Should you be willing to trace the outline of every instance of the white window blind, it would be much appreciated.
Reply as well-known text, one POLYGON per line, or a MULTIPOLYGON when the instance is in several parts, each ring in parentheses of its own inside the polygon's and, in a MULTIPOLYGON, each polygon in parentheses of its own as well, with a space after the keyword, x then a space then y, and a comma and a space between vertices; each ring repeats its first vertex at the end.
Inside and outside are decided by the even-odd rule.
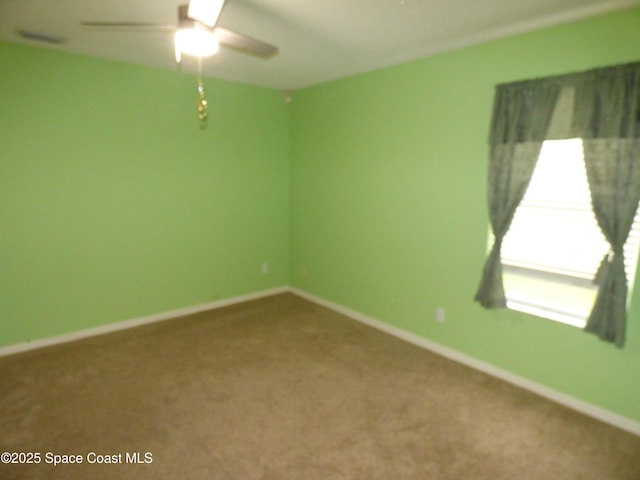
MULTIPOLYGON (((502 247, 502 260, 504 267, 504 283, 508 307, 582 327, 585 323, 598 291, 592 281, 600 263, 609 250, 609 245, 598 226, 591 204, 589 188, 584 164, 581 139, 545 141, 530 184, 523 200, 517 210, 502 247)), ((638 249, 640 242, 640 220, 637 213, 635 221, 625 248, 625 262, 629 285, 633 284, 638 257, 638 249)))

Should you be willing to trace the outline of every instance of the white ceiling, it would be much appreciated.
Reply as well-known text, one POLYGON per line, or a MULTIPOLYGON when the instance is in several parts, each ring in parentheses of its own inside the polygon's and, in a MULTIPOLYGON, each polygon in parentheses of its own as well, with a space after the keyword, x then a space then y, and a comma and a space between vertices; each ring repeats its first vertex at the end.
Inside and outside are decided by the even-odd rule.
MULTIPOLYGON (((428 56, 433 54, 515 34, 640 5, 639 0, 228 0, 219 19, 220 25, 278 46, 280 50, 275 57, 265 60, 225 48, 204 62, 203 73, 208 76, 284 90, 295 89, 428 56)), ((187 0, 0 0, 0 39, 126 62, 176 70, 171 33, 166 32, 114 29, 90 29, 80 25, 82 20, 177 22, 177 6, 187 0), (21 38, 16 32, 17 28, 65 37, 67 42, 57 47, 21 38)), ((183 61, 183 71, 196 72, 195 60, 183 61)))

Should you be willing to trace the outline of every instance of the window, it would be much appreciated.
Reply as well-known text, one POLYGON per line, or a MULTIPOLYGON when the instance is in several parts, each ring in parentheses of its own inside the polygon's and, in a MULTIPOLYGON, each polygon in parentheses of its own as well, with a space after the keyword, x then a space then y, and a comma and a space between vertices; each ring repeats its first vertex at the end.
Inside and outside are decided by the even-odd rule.
POLYGON ((481 278, 474 299, 486 309, 516 308, 584 327, 584 331, 622 348, 625 342, 630 280, 635 274, 638 250, 638 221, 629 242, 629 226, 634 224, 640 200, 640 62, 562 75, 497 85, 489 135, 490 148, 487 181, 489 219, 496 238, 484 263, 481 278), (616 249, 611 252, 603 241, 591 210, 591 203, 596 205, 601 226, 616 249), (590 283, 597 271, 599 283, 597 293, 590 283), (507 274, 507 290, 503 289, 505 269, 507 274), (549 139, 564 139, 556 143, 549 139), (621 248, 626 243, 626 253, 621 248))
MULTIPOLYGON (((516 212, 502 246, 503 279, 508 308, 525 312, 580 327, 584 327, 596 297, 597 288, 592 281, 600 263, 609 250, 609 245, 601 232, 592 209, 590 195, 583 158, 581 139, 545 141, 526 193, 516 212)), ((636 213, 635 220, 624 250, 626 270, 629 286, 633 285, 640 241, 640 216, 636 213)))

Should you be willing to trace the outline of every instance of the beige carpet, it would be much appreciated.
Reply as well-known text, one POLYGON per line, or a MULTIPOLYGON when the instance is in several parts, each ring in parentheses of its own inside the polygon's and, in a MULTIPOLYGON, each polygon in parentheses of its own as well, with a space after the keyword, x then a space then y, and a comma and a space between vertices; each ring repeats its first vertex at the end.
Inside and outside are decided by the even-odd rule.
POLYGON ((309 480, 319 479, 522 480, 589 480, 640 479, 640 439, 507 384, 369 328, 291 295, 286 294, 214 311, 0 359, 0 452, 40 452, 40 465, 0 465, 0 479, 116 479, 309 480), (82 464, 52 466, 52 455, 81 455, 82 464), (152 463, 129 463, 137 452, 152 463), (117 464, 88 463, 101 459, 122 460, 117 464))

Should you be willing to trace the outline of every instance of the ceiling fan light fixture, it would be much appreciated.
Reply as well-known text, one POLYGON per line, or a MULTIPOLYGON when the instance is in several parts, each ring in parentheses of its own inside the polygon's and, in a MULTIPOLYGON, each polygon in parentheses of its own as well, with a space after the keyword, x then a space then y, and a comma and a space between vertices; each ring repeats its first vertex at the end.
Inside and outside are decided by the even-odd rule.
POLYGON ((199 57, 208 57, 214 55, 219 49, 219 45, 217 37, 211 30, 195 27, 180 29, 175 34, 175 44, 176 50, 188 55, 199 57))

